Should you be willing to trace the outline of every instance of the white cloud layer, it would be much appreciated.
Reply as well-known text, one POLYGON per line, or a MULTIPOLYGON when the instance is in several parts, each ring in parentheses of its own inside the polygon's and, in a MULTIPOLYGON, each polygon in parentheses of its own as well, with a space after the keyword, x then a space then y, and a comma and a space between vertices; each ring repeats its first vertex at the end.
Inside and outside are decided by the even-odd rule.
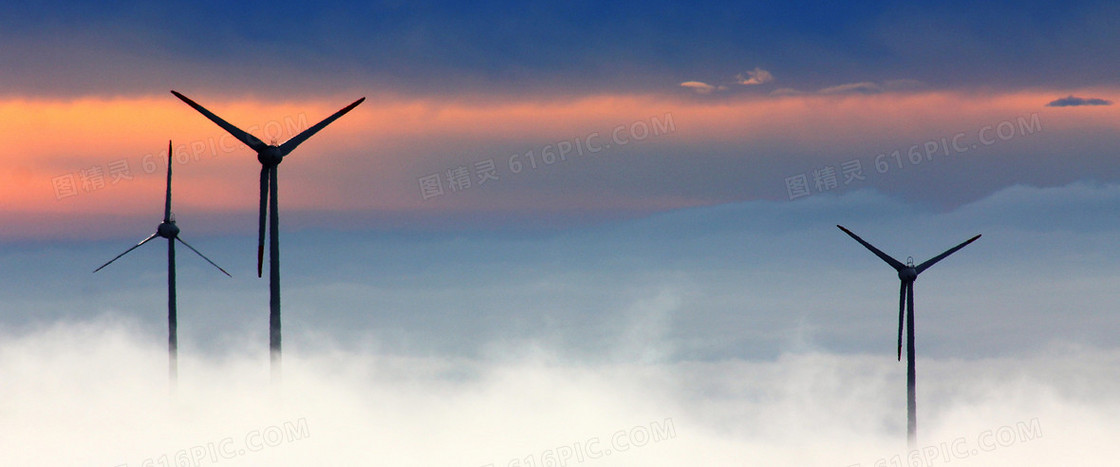
POLYGON ((921 458, 919 465, 1111 465, 1118 453, 1111 440, 1120 434, 1120 353, 1083 348, 1055 349, 1029 357, 1008 359, 919 359, 919 452, 906 454, 904 366, 883 355, 789 353, 772 360, 658 363, 624 362, 590 363, 558 359, 553 349, 529 342, 497 344, 489 358, 392 357, 375 353, 331 350, 286 355, 283 385, 270 387, 265 359, 238 352, 211 358, 183 358, 177 395, 168 396, 164 351, 126 321, 106 320, 58 325, 17 336, 5 335, 0 351, 0 369, 6 380, 0 388, 0 413, 8 427, 0 445, 10 465, 438 465, 442 466, 577 465, 641 466, 739 465, 747 459, 760 465, 879 465, 895 456, 921 458))
POLYGON ((117 242, 1 246, 0 316, 0 418, 8 427, 0 448, 12 465, 142 465, 188 455, 195 465, 545 465, 544 456, 564 457, 567 465, 741 465, 746 458, 764 465, 889 465, 895 454, 905 461, 905 364, 894 361, 897 276, 834 226, 842 223, 893 256, 927 258, 978 232, 985 237, 924 273, 916 285, 920 454, 925 465, 1110 465, 1118 453, 1110 441, 1120 432, 1120 351, 1115 344, 1115 298, 1119 186, 1075 184, 1054 188, 1015 187, 950 212, 927 211, 869 191, 783 202, 754 202, 676 211, 647 218, 561 232, 484 234, 285 233, 285 382, 279 391, 268 385, 266 283, 252 274, 254 238, 196 239, 194 244, 229 267, 235 278, 216 277, 202 260, 185 256, 179 265, 180 388, 171 400, 166 385, 165 258, 160 248, 144 249, 95 276, 88 271, 119 249, 117 242))

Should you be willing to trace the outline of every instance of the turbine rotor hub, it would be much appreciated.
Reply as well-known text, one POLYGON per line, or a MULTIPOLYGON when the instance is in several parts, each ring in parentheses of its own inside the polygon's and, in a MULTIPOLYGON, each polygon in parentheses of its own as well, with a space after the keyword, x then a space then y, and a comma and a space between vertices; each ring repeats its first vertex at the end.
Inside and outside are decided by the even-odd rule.
POLYGON ((904 281, 914 281, 918 274, 914 267, 907 267, 899 270, 898 275, 899 278, 904 281))
POLYGON ((265 166, 277 166, 282 160, 282 154, 279 147, 274 145, 270 145, 258 153, 258 161, 265 166))
POLYGON ((160 237, 172 239, 170 238, 176 238, 176 237, 180 230, 177 226, 174 221, 168 221, 160 224, 157 229, 157 233, 160 237))

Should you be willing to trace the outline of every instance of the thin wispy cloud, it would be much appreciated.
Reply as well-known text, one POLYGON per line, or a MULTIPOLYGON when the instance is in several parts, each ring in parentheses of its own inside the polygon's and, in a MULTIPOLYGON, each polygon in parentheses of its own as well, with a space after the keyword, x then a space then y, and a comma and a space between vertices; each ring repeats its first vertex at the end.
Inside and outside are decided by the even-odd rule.
POLYGON ((883 87, 878 84, 871 82, 857 82, 828 87, 820 89, 817 93, 824 94, 861 94, 865 95, 872 94, 878 94, 883 92, 883 87))
POLYGON ((869 95, 880 94, 885 92, 914 90, 922 88, 925 83, 911 79, 898 79, 894 80, 887 80, 880 83, 869 81, 847 83, 820 88, 814 92, 804 91, 793 88, 781 88, 774 90, 770 94, 776 96, 803 95, 808 94, 833 95, 846 95, 850 94, 863 95, 869 95))
POLYGON ((731 90, 731 84, 749 86, 760 85, 774 81, 774 77, 772 73, 757 66, 756 68, 736 75, 732 83, 724 84, 710 84, 699 81, 687 81, 680 84, 680 86, 691 89, 699 94, 707 95, 716 92, 721 92, 731 90))
POLYGON ((1086 98, 1069 95, 1069 96, 1051 101, 1045 106, 1050 107, 1064 107, 1087 106, 1103 106, 1112 105, 1112 101, 1099 98, 1086 98))
POLYGON ((770 95, 775 96, 789 96, 804 95, 808 93, 794 88, 785 87, 776 89, 770 92, 770 95))
POLYGON ((737 84, 744 85, 759 85, 774 81, 774 77, 769 71, 756 67, 755 69, 744 73, 741 73, 736 76, 737 80, 737 84))
POLYGON ((706 95, 718 90, 721 91, 727 88, 724 86, 716 86, 698 81, 687 81, 680 83, 680 86, 693 90, 697 93, 706 95))
POLYGON ((915 89, 924 87, 926 85, 922 81, 911 79, 896 79, 894 80, 887 80, 883 82, 883 87, 889 90, 896 90, 915 89))

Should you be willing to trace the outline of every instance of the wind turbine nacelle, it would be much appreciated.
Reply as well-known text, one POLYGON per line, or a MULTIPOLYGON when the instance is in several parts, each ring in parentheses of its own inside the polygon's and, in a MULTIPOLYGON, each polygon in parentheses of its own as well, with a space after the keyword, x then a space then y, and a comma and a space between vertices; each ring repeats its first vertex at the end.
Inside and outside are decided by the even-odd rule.
POLYGON ((278 165, 282 160, 283 155, 279 147, 274 145, 269 145, 258 153, 258 160, 262 165, 271 166, 278 165))
POLYGON ((916 269, 912 267, 909 267, 898 270, 898 277, 903 281, 914 281, 918 275, 916 269))
POLYGON ((158 226, 157 230, 157 234, 162 237, 167 238, 176 238, 180 230, 174 222, 163 222, 158 226))

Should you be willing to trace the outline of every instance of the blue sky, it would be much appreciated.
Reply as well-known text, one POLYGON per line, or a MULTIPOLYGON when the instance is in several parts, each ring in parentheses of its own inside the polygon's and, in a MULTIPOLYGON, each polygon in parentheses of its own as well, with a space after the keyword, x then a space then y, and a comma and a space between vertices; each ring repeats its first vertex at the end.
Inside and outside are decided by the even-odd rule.
POLYGON ((536 93, 558 95, 670 91, 669 82, 725 80, 757 66, 773 72, 788 88, 821 88, 851 82, 914 79, 942 88, 998 89, 1059 86, 1078 87, 1109 85, 1116 32, 1109 22, 1118 12, 1109 2, 1076 2, 1057 5, 1047 2, 940 2, 923 5, 900 5, 890 2, 811 2, 789 6, 742 2, 564 2, 559 4, 492 2, 467 5, 441 2, 353 4, 339 1, 313 6, 289 2, 199 3, 190 5, 121 3, 110 6, 67 2, 5 6, 5 40, 21 47, 6 48, 5 61, 20 67, 8 67, 5 93, 60 95, 87 94, 110 95, 165 92, 159 80, 177 79, 190 87, 213 83, 220 68, 225 93, 324 93, 315 81, 366 90, 371 82, 397 92, 425 95, 536 93))

